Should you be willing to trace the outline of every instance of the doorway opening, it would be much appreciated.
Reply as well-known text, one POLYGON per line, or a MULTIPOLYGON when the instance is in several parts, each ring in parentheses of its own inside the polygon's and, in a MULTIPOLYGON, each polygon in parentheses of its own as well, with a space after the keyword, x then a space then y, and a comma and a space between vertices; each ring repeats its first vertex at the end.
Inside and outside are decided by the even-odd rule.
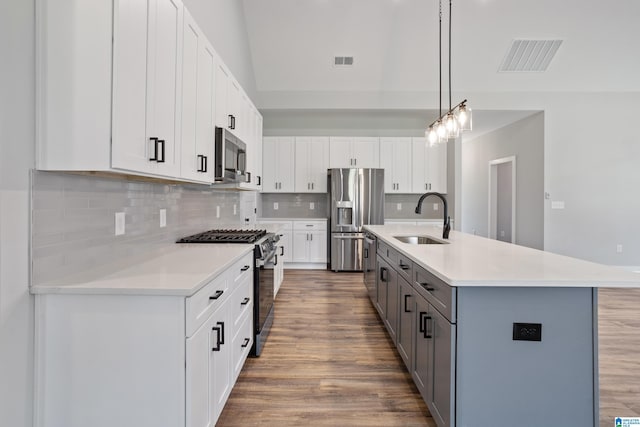
POLYGON ((489 211, 488 215, 489 221, 489 238, 511 243, 516 243, 516 157, 513 156, 489 161, 489 184, 488 201, 489 211))

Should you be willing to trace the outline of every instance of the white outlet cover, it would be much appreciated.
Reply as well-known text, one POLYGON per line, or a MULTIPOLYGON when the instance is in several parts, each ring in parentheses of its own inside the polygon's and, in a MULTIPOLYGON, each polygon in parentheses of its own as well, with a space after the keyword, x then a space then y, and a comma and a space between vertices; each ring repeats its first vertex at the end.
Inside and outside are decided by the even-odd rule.
POLYGON ((439 210, 439 205, 438 203, 434 203, 433 206, 433 210, 435 211, 439 210))
POLYGON ((309 207, 310 210, 314 210, 315 208, 315 204, 314 202, 310 202, 309 207))
POLYGON ((116 212, 115 215, 115 234, 116 236, 125 234, 125 213, 123 212, 116 212))
POLYGON ((233 215, 236 215, 237 213, 237 206, 235 203, 233 206, 233 215))
POLYGON ((278 210, 279 209, 279 205, 278 202, 274 202, 273 204, 273 208, 274 210, 278 210))
POLYGON ((166 209, 160 209, 159 213, 160 223, 160 227, 162 228, 166 227, 166 209))
POLYGON ((565 207, 565 202, 563 201, 552 201, 551 206, 552 209, 564 209, 565 207))
POLYGON ((622 245, 620 244, 618 244, 616 248, 616 252, 618 253, 622 253, 623 251, 622 245))
POLYGON ((220 218, 220 206, 216 206, 216 218, 220 218))
POLYGON ((398 211, 400 211, 402 209, 402 205, 401 203, 397 203, 397 207, 396 205, 398 211))

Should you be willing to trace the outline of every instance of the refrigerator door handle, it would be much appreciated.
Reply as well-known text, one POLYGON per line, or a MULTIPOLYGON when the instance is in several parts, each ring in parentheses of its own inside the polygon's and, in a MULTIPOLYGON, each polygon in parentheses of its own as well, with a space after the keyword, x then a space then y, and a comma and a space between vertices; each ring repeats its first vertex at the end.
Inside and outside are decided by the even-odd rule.
POLYGON ((334 239, 345 240, 354 240, 352 239, 359 240, 364 240, 364 236, 362 235, 352 235, 346 236, 334 235, 333 237, 334 239))

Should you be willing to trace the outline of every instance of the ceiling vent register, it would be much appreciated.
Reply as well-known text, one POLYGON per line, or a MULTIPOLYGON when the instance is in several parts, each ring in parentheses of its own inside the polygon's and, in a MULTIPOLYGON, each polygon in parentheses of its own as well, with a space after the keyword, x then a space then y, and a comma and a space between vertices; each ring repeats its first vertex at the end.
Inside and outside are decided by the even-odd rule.
POLYGON ((562 43, 562 40, 528 40, 518 39, 513 41, 511 46, 498 70, 500 72, 541 72, 546 71, 551 61, 562 43))
POLYGON ((336 67, 349 67, 353 66, 354 62, 354 57, 352 56, 335 56, 333 65, 336 67))

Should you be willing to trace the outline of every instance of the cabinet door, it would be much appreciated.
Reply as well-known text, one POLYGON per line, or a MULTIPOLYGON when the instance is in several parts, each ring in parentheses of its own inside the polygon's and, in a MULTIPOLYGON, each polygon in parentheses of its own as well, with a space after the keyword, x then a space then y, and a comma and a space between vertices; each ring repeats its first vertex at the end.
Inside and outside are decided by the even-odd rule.
POLYGON ((376 308, 383 322, 386 318, 387 302, 387 295, 388 285, 390 278, 390 271, 391 269, 387 262, 383 260, 381 256, 377 256, 377 276, 378 280, 376 308))
POLYGON ((424 193, 429 191, 429 185, 428 170, 429 166, 428 151, 429 141, 425 138, 412 138, 412 193, 424 193))
POLYGON ((326 231, 314 231, 309 233, 309 241, 308 245, 309 249, 308 254, 308 262, 323 263, 327 263, 327 235, 326 231))
POLYGON ((447 144, 435 144, 435 145, 427 148, 428 165, 428 176, 430 184, 430 191, 434 191, 442 193, 447 193, 447 144))
POLYGON ((430 368, 432 366, 430 338, 425 328, 425 324, 428 320, 429 312, 429 305, 426 300, 421 295, 415 294, 415 306, 416 314, 414 318, 414 334, 415 338, 414 343, 414 347, 412 377, 424 401, 428 403, 431 399, 430 394, 433 374, 430 368))
POLYGON ((375 137, 357 137, 353 139, 351 151, 353 157, 355 161, 354 167, 361 168, 379 168, 379 138, 375 137))
POLYGON ((311 137, 310 148, 308 151, 308 163, 309 179, 311 186, 310 192, 321 193, 327 193, 327 170, 329 167, 329 137, 311 137))
POLYGON ((423 193, 429 191, 434 191, 443 193, 447 192, 446 178, 447 172, 447 144, 435 144, 431 146, 426 138, 412 138, 412 192, 417 193, 423 193))
POLYGON ((428 386, 432 389, 426 394, 431 397, 427 404, 432 415, 438 425, 455 425, 453 407, 455 384, 453 357, 455 353, 455 327, 442 315, 430 305, 430 319, 426 324, 428 330, 427 334, 431 336, 430 360, 431 382, 428 386))
POLYGON ((353 158, 351 152, 351 147, 353 138, 349 137, 330 137, 330 148, 329 153, 330 157, 329 164, 329 168, 350 168, 355 167, 353 158))
POLYGON ((178 177, 180 168, 179 135, 179 129, 181 90, 181 60, 183 9, 182 3, 178 0, 156 0, 152 5, 149 22, 148 35, 147 68, 147 138, 157 138, 159 142, 150 144, 151 158, 156 157, 154 172, 158 174, 178 177))
POLYGON ((389 279, 387 283, 387 296, 386 309, 385 324, 391 338, 394 343, 397 343, 397 335, 398 313, 399 304, 398 291, 398 284, 399 276, 395 269, 391 268, 389 270, 389 279))
POLYGON ((212 405, 212 418, 215 424, 231 391, 233 378, 232 350, 231 346, 232 338, 232 321, 230 317, 229 305, 225 304, 217 312, 212 315, 213 321, 211 325, 212 342, 213 346, 209 349, 210 355, 210 376, 212 405))
POLYGON ((181 128, 181 177, 208 182, 213 182, 213 166, 214 128, 213 119, 215 56, 214 51, 187 10, 185 8, 184 13, 182 71, 182 105, 181 128))
POLYGON ((215 76, 215 120, 216 126, 227 129, 230 127, 229 110, 228 105, 228 93, 230 74, 226 67, 220 58, 217 56, 217 64, 215 76))
POLYGON ((265 137, 263 149, 263 173, 264 177, 263 192, 294 192, 294 164, 295 160, 294 153, 294 137, 265 137))
POLYGON ((295 192, 311 192, 310 171, 310 165, 309 161, 312 143, 312 137, 295 137, 295 163, 294 168, 295 192))
POLYGON ((216 345, 217 336, 213 328, 217 319, 213 314, 192 336, 186 339, 186 427, 204 427, 213 426, 214 407, 212 396, 212 385, 210 381, 213 376, 211 360, 212 356, 212 350, 216 345))
POLYGON ((411 138, 380 138, 380 167, 385 169, 385 193, 411 193, 411 159, 412 151, 411 138))
POLYGON ((310 233, 306 231, 293 231, 293 238, 292 253, 291 260, 294 262, 308 262, 309 244, 309 237, 310 233))
POLYGON ((148 2, 135 2, 120 0, 114 0, 113 73, 112 118, 112 167, 150 173, 154 170, 155 165, 149 161, 150 147, 147 138, 146 122, 147 70, 147 18, 150 14, 148 2))
POLYGON ((263 137, 263 180, 262 184, 263 192, 278 192, 278 175, 277 171, 278 155, 278 137, 263 137))
POLYGON ((412 356, 413 328, 415 313, 415 300, 413 288, 404 278, 399 277, 398 281, 399 307, 397 334, 397 348, 410 373, 412 371, 412 356))

